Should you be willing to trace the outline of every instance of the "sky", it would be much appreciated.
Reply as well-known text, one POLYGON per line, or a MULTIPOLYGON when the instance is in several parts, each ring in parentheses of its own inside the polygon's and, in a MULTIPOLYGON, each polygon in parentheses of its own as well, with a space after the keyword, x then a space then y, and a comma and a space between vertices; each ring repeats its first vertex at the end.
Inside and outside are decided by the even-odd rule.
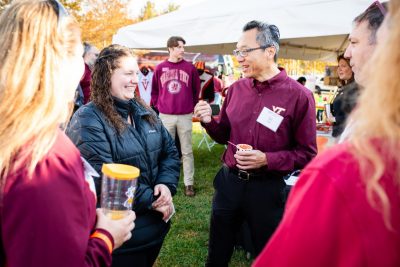
POLYGON ((129 9, 131 17, 136 17, 141 14, 141 10, 145 5, 147 1, 149 1, 153 2, 157 11, 161 11, 167 8, 170 3, 172 3, 181 7, 183 7, 193 5, 203 1, 205 0, 130 0, 129 9))

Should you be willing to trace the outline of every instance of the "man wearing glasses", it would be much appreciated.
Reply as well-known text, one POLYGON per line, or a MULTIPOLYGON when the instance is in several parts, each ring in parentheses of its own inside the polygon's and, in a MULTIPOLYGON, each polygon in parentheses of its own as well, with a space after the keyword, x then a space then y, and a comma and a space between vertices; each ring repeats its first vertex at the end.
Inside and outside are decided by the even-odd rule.
POLYGON ((349 39, 350 43, 345 52, 345 57, 350 59, 350 64, 354 73, 354 76, 357 83, 363 86, 362 69, 370 57, 374 50, 378 41, 376 36, 378 29, 382 23, 387 9, 387 3, 382 4, 378 1, 376 1, 362 13, 354 19, 354 26, 350 34, 349 39))
POLYGON ((213 120, 210 106, 202 100, 195 106, 195 115, 199 118, 209 134, 215 141, 228 145, 223 157, 223 165, 214 180, 215 193, 212 205, 209 246, 209 253, 206 266, 227 266, 233 251, 235 235, 244 221, 248 223, 257 256, 276 228, 282 216, 285 202, 285 183, 283 177, 294 170, 303 168, 316 154, 316 136, 315 105, 312 93, 296 81, 288 77, 285 70, 277 67, 276 61, 279 48, 279 31, 276 26, 257 21, 251 21, 245 25, 234 53, 242 69, 244 78, 231 85, 221 111, 219 121, 213 120), (247 144, 252 146, 252 150, 240 151, 238 144, 247 144))

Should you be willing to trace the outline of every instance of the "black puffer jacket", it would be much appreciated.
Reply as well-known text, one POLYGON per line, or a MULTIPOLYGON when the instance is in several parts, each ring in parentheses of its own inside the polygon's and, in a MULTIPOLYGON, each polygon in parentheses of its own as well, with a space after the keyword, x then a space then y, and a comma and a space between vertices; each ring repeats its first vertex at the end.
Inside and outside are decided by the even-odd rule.
POLYGON ((351 83, 346 85, 338 89, 338 92, 332 103, 332 107, 331 109, 332 113, 335 118, 335 123, 334 121, 333 127, 332 136, 337 137, 341 135, 345 128, 347 119, 350 114, 356 105, 359 94, 358 86, 355 81, 351 83))
MULTIPOLYGON (((180 166, 177 149, 173 140, 158 118, 154 126, 142 118, 151 113, 134 100, 126 101, 119 100, 114 98, 114 104, 118 113, 126 120, 130 115, 134 122, 135 126, 127 124, 127 128, 119 135, 116 130, 107 120, 104 114, 92 102, 80 108, 73 116, 67 130, 67 134, 78 148, 85 159, 101 174, 102 163, 117 163, 133 165, 140 169, 140 175, 135 195, 134 210, 137 216, 132 238, 117 251, 136 251, 162 242, 169 229, 169 225, 163 221, 161 213, 152 210, 151 206, 154 200, 153 191, 155 185, 164 183, 170 190, 173 196, 176 192, 180 170, 180 166)), ((101 179, 95 179, 96 189, 99 201, 101 189, 101 179)))

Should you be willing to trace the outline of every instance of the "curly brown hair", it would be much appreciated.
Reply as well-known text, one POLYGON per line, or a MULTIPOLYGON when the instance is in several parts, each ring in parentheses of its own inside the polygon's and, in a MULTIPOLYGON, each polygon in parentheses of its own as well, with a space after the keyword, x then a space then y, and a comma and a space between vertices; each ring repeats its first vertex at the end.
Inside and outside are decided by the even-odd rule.
MULTIPOLYGON (((111 94, 111 77, 115 69, 119 68, 119 59, 125 57, 133 57, 129 49, 123 46, 117 45, 110 45, 101 51, 94 65, 91 82, 91 100, 104 114, 109 123, 113 125, 119 134, 126 129, 127 123, 116 110, 114 106, 114 100, 111 94)), ((145 120, 154 125, 156 121, 156 117, 151 108, 147 106, 143 100, 139 96, 135 95, 135 100, 148 111, 150 111, 150 115, 144 117, 145 120)))

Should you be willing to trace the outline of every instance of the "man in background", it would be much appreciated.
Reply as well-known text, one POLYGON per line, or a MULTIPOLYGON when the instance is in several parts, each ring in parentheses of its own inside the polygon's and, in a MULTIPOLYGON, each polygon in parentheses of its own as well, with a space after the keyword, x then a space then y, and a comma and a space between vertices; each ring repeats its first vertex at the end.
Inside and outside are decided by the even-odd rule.
POLYGON ((155 70, 152 81, 151 103, 159 112, 159 116, 164 125, 174 139, 176 132, 179 137, 183 163, 184 185, 185 185, 184 194, 189 197, 195 196, 194 186, 194 159, 192 145, 192 124, 193 110, 198 100, 200 89, 200 81, 198 73, 195 67, 190 63, 183 59, 185 40, 179 36, 171 36, 167 42, 167 47, 169 54, 169 58, 158 65, 155 70))
MULTIPOLYGON (((378 1, 376 1, 362 13, 353 20, 354 26, 350 34, 349 39, 350 44, 348 46, 345 52, 344 56, 350 60, 350 65, 354 74, 354 78, 357 84, 362 87, 365 86, 365 77, 363 77, 363 70, 368 61, 375 49, 378 41, 377 38, 377 32, 383 21, 387 12, 387 2, 382 4, 378 1)), ((348 120, 347 125, 340 136, 339 143, 343 142, 348 136, 352 126, 352 122, 348 120)), ((350 103, 353 107, 357 104, 358 94, 353 94, 352 97, 348 97, 344 101, 344 105, 348 105, 345 103, 350 103)))
POLYGON ((386 2, 382 4, 378 1, 375 1, 371 6, 353 20, 354 26, 349 37, 349 44, 345 52, 344 56, 350 59, 350 64, 354 73, 354 77, 358 85, 363 86, 362 70, 375 49, 377 42, 377 32, 384 19, 387 8, 387 4, 386 2))
POLYGON ((81 86, 84 98, 83 103, 84 104, 88 103, 90 99, 90 95, 91 89, 90 91, 91 75, 92 69, 97 58, 99 54, 99 50, 94 46, 89 43, 85 42, 83 44, 84 50, 83 57, 85 65, 85 71, 83 76, 80 82, 80 86, 81 86))

